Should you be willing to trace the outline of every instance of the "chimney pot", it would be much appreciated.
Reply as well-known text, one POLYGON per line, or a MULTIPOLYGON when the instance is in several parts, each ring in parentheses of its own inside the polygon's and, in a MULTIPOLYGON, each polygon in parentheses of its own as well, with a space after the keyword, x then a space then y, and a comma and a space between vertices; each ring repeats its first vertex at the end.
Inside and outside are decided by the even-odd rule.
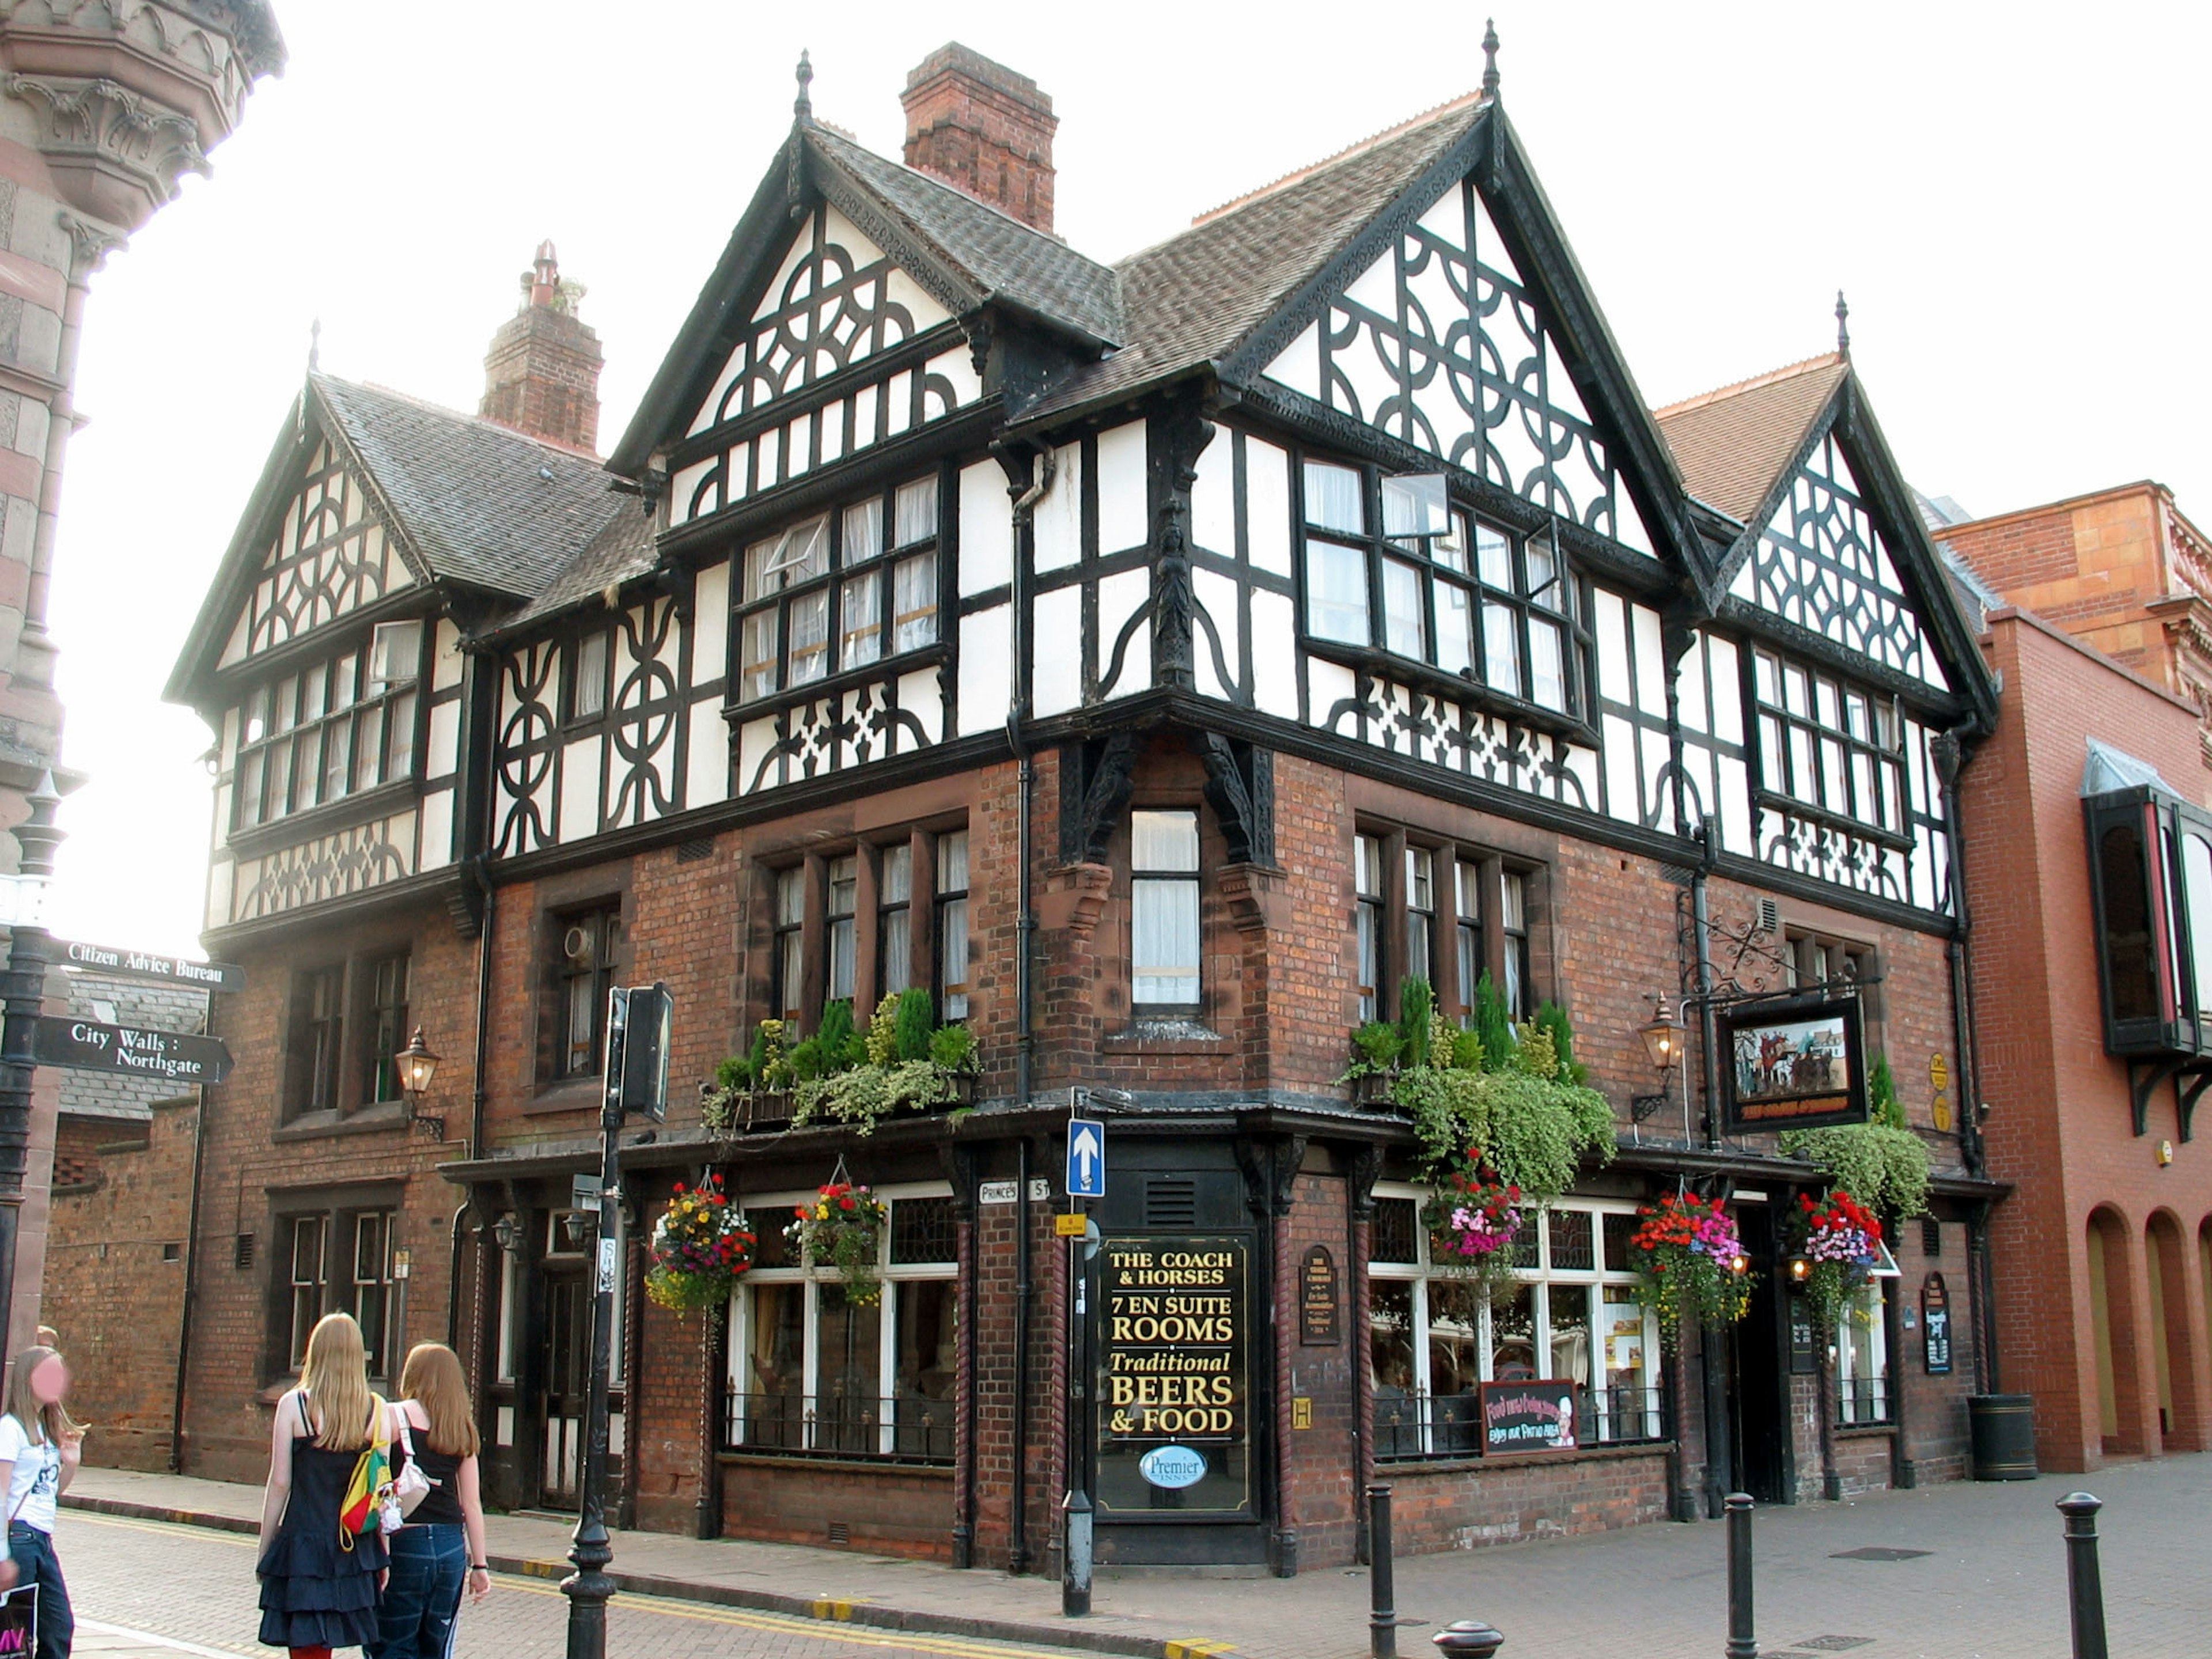
POLYGON ((1048 234, 1053 231, 1054 178, 1051 144, 1058 124, 1049 99, 1031 80, 956 42, 929 54, 908 76, 902 100, 908 125, 903 155, 908 166, 926 173, 1048 234))
POLYGON ((495 332, 485 360, 486 384, 478 414, 491 422, 576 451, 595 454, 599 405, 597 389, 604 358, 596 332, 579 319, 575 308, 586 292, 580 284, 561 278, 554 244, 549 239, 538 246, 532 269, 521 276, 522 301, 516 312, 495 332))

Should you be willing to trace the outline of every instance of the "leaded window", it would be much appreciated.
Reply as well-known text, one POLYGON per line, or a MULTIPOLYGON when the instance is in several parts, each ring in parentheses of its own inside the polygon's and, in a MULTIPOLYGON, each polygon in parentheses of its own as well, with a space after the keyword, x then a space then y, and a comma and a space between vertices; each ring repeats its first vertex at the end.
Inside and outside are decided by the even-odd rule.
POLYGON ((1407 881, 1407 976, 1429 980, 1432 978, 1431 957, 1435 931, 1434 853, 1430 848, 1409 845, 1406 850, 1407 881))
POLYGON ((1845 1426, 1889 1421, 1891 1414, 1889 1352, 1887 1325, 1887 1279, 1877 1275, 1847 1297, 1839 1311, 1835 1339, 1835 1395, 1838 1422, 1845 1426))
POLYGON ((574 652, 574 668, 569 695, 569 717, 573 721, 595 719, 604 714, 607 706, 612 635, 604 628, 588 634, 576 642, 574 652))
POLYGON ((1515 701, 1569 716, 1583 713, 1575 581, 1548 532, 1524 536, 1451 507, 1442 474, 1398 477, 1365 468, 1309 459, 1304 464, 1305 631, 1310 640, 1389 654, 1480 685, 1515 701))
POLYGON ((1382 934, 1384 894, 1382 874, 1382 847, 1379 837, 1362 835, 1354 836, 1355 922, 1358 986, 1361 1020, 1369 1022, 1380 1018, 1380 995, 1383 970, 1382 934))
POLYGON ((569 1078, 598 1074, 602 1066, 605 1012, 614 977, 621 928, 621 908, 618 902, 570 913, 556 921, 558 1000, 556 1077, 569 1078))
POLYGON ((235 830, 246 830, 412 775, 418 703, 415 662, 403 651, 387 650, 381 679, 368 650, 353 650, 254 689, 240 708, 232 823, 235 830))
POLYGON ((1133 925, 1133 1000, 1138 1006, 1195 1006, 1200 999, 1200 929, 1199 840, 1195 811, 1138 811, 1132 813, 1133 925))
POLYGON ((1529 936, 1527 918, 1527 883, 1524 874, 1509 871, 1501 873, 1499 900, 1503 946, 1504 979, 1500 988, 1510 1016, 1517 1022, 1531 1015, 1529 936))
POLYGON ((969 857, 968 832, 964 830, 943 834, 936 841, 939 991, 942 1018, 950 1021, 966 1019, 969 1010, 970 949, 969 933, 969 857))
POLYGON ((396 1215, 390 1211, 357 1212, 353 1218, 350 1311, 361 1330, 371 1375, 393 1376, 392 1349, 397 1334, 389 1319, 393 1280, 392 1252, 396 1215))
MULTIPOLYGON (((733 1294, 728 1352, 729 1385, 723 1444, 749 1452, 950 1464, 953 1455, 959 1327, 957 1212, 948 1189, 938 1184, 878 1189, 890 1206, 890 1224, 878 1237, 877 1269, 884 1287, 878 1301, 862 1305, 846 1295, 836 1267, 795 1257, 772 1228, 759 1228, 763 1240, 775 1238, 733 1294)), ((787 1214, 812 1194, 770 1194, 757 1202, 761 1215, 787 1214)))
POLYGON ((756 701, 935 645, 939 636, 939 507, 937 479, 927 476, 807 519, 749 545, 744 553, 737 628, 738 701, 756 701))
POLYGON ((1470 1456, 1480 1452, 1480 1389, 1486 1382, 1560 1381, 1576 1387, 1577 1441, 1597 1443, 1656 1439, 1662 1437, 1657 1322, 1640 1303, 1628 1244, 1635 1220, 1632 1205, 1571 1200, 1525 1216, 1512 1285, 1495 1294, 1433 1262, 1418 1212, 1426 1194, 1410 1186, 1379 1185, 1370 1237, 1369 1358, 1373 1381, 1373 1443, 1380 1462, 1470 1456))
POLYGON ((366 1103, 400 1099, 403 1092, 397 1068, 396 1058, 408 1042, 409 954, 401 952, 369 962, 365 969, 368 981, 367 1037, 362 1100, 366 1103))
POLYGON ((772 971, 771 1001, 775 1017, 794 1026, 800 1018, 805 987, 804 925, 805 910, 805 879, 804 867, 795 866, 775 872, 774 878, 774 921, 771 960, 772 971))
POLYGON ((913 858, 911 844, 902 842, 881 850, 878 890, 878 986, 882 994, 894 994, 907 989, 911 979, 913 858))
POLYGON ((295 983, 293 1017, 293 1082, 291 1103, 294 1113, 332 1111, 337 1109, 343 1042, 345 967, 339 964, 301 973, 295 983))
POLYGON ((321 1316, 326 1267, 327 1218, 318 1215, 295 1218, 291 1224, 289 1287, 287 1348, 289 1370, 296 1371, 303 1365, 309 1336, 321 1316))
POLYGON ((1419 831, 1357 834, 1352 844, 1353 908, 1356 984, 1361 1020, 1395 1017, 1395 988, 1407 977, 1430 981, 1439 1011, 1465 1024, 1470 1022, 1479 986, 1487 975, 1512 1020, 1528 1018, 1535 1004, 1529 922, 1529 874, 1480 849, 1436 840, 1419 831), (1402 896, 1391 893, 1385 878, 1402 836, 1404 878, 1402 896))
POLYGON ((810 1030, 821 1008, 809 1000, 805 939, 817 936, 827 955, 821 981, 811 994, 822 1003, 850 999, 863 1025, 877 1001, 919 984, 933 989, 939 1018, 951 1022, 968 1018, 972 989, 969 938, 970 871, 968 831, 903 831, 896 840, 824 852, 819 885, 810 889, 807 866, 793 866, 771 873, 769 894, 772 920, 769 956, 769 1012, 797 1030, 810 1030), (871 950, 858 924, 871 914, 876 927, 871 950), (923 860, 922 886, 917 893, 917 862, 923 860))
POLYGON ((857 927, 858 860, 855 855, 848 854, 828 860, 827 876, 828 999, 848 1000, 854 995, 856 968, 857 927))
POLYGON ((1761 648, 1751 652, 1761 784, 1765 790, 1829 817, 1899 836, 1904 833, 1905 802, 1900 716, 1895 702, 1761 648))

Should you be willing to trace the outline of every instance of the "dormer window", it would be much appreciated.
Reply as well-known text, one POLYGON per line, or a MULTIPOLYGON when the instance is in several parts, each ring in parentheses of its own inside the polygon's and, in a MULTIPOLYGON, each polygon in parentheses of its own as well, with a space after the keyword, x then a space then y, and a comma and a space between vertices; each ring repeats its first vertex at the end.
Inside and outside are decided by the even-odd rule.
POLYGON ((750 544, 744 551, 738 622, 738 699, 757 701, 935 645, 939 640, 939 495, 935 477, 925 477, 810 518, 750 544))
POLYGON ((1522 535, 1453 507, 1443 474, 1395 475, 1310 459, 1304 465, 1305 631, 1310 641, 1395 657, 1559 714, 1579 715, 1581 701, 1572 576, 1547 533, 1522 535))
POLYGON ((1764 790, 1824 815, 1899 836, 1904 833, 1905 798, 1899 714, 1895 702, 1761 648, 1752 653, 1760 785, 1764 790))

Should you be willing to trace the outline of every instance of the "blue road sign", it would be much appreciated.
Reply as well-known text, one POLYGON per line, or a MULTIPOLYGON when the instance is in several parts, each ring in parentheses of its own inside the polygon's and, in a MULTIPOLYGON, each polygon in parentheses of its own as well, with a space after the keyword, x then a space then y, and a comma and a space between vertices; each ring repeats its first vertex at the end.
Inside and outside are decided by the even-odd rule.
POLYGON ((1069 1120, 1065 1191, 1070 1198, 1102 1198, 1105 1195, 1106 1176, 1105 1132, 1102 1121, 1073 1117, 1069 1120))

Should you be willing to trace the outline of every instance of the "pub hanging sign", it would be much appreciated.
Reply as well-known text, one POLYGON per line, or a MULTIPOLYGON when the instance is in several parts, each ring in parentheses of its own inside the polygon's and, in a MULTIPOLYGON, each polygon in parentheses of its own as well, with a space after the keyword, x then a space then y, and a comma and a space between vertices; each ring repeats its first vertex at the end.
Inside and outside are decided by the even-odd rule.
POLYGON ((1251 1519, 1249 1243, 1240 1236, 1150 1235, 1109 1237, 1103 1249, 1103 1293, 1098 1316, 1096 1492, 1097 1510, 1119 1521, 1251 1519))
POLYGON ((1729 1057, 1723 1087, 1723 1131, 1737 1134, 1863 1123, 1869 1121, 1860 1006, 1856 997, 1815 994, 1782 1000, 1767 1000, 1722 1012, 1718 1021, 1721 1053, 1729 1057))

